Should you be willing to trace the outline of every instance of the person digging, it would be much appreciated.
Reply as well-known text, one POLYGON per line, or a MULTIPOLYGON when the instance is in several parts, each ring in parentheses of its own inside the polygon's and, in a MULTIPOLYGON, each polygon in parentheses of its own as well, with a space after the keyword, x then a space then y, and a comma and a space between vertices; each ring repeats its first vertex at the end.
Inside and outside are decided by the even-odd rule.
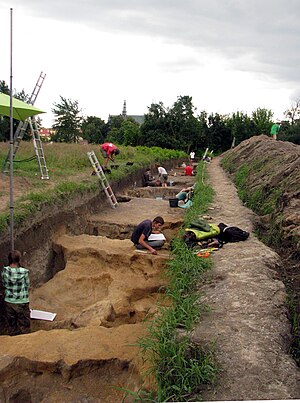
POLYGON ((152 234, 156 234, 160 233, 161 228, 164 224, 164 220, 162 217, 158 216, 151 221, 150 219, 145 220, 138 224, 132 233, 131 240, 136 248, 140 250, 143 249, 148 249, 152 254, 157 255, 157 249, 161 248, 164 244, 164 240, 157 240, 149 241, 148 237, 152 234))

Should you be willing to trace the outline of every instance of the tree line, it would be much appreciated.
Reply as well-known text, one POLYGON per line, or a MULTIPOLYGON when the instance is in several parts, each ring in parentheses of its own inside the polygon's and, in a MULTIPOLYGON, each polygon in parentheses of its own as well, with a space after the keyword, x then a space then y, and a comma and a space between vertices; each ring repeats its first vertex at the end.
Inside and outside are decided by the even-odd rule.
MULTIPOLYGON (((171 107, 165 107, 162 102, 152 103, 144 117, 144 122, 140 125, 131 117, 125 117, 121 115, 110 116, 106 122, 99 117, 93 116, 83 117, 79 102, 60 96, 60 101, 53 104, 52 112, 55 118, 53 126, 54 134, 50 140, 57 142, 78 142, 81 138, 91 143, 101 144, 106 141, 110 141, 122 145, 158 147, 182 150, 186 152, 202 150, 207 147, 215 152, 223 152, 245 140, 253 136, 263 134, 270 135, 270 130, 273 123, 273 111, 263 108, 257 108, 250 116, 243 112, 238 111, 228 115, 223 115, 216 113, 208 114, 205 110, 198 113, 190 96, 179 96, 171 107)), ((300 144, 300 100, 285 112, 285 119, 281 124, 277 139, 300 144)), ((5 142, 9 137, 9 122, 7 118, 3 117, 0 123, 0 140, 5 142)), ((3 81, 0 81, 0 92, 9 92, 8 88, 3 81)), ((13 95, 26 101, 26 95, 24 91, 13 95)))

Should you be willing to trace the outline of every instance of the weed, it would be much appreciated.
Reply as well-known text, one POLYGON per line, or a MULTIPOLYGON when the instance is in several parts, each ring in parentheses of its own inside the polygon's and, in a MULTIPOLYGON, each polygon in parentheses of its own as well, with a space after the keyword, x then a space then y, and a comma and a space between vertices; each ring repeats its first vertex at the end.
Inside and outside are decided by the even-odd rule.
MULTIPOLYGON (((172 241, 172 258, 165 269, 164 274, 168 284, 165 291, 165 299, 166 303, 159 306, 157 315, 152 318, 148 326, 148 335, 140 340, 139 344, 144 358, 148 364, 148 376, 154 377, 157 388, 157 393, 155 401, 180 401, 185 400, 199 393, 199 385, 215 382, 217 370, 211 348, 204 348, 191 342, 190 333, 206 308, 198 304, 199 296, 197 288, 201 274, 210 268, 211 264, 210 259, 200 259, 191 252, 179 236, 172 241)), ((211 188, 198 179, 202 177, 203 164, 199 164, 196 188, 192 207, 186 211, 185 220, 186 224, 205 212, 212 199, 212 192, 211 188)))
MULTIPOLYGON (((86 192, 95 192, 99 190, 99 182, 94 177, 90 177, 91 165, 86 153, 93 150, 98 156, 100 164, 103 160, 99 150, 99 146, 95 145, 72 144, 60 143, 51 144, 45 143, 44 147, 44 152, 50 177, 50 181, 40 181, 38 174, 38 165, 36 159, 30 160, 34 153, 34 149, 32 143, 22 141, 19 148, 17 158, 14 162, 14 176, 26 178, 30 192, 15 200, 14 215, 16 224, 20 224, 30 215, 36 211, 41 209, 44 204, 52 204, 59 200, 64 200, 72 195, 77 193, 82 194, 86 192)), ((112 182, 117 182, 127 175, 136 171, 143 166, 162 160, 187 157, 185 153, 181 151, 161 149, 157 147, 126 147, 120 146, 121 152, 117 159, 119 166, 118 170, 113 170, 107 178, 112 182), (126 164, 129 160, 134 163, 132 166, 126 164)), ((0 215, 0 233, 5 231, 10 220, 7 206, 7 211, 0 215)), ((0 165, 2 166, 6 157, 8 152, 8 148, 5 143, 0 144, 0 165)))

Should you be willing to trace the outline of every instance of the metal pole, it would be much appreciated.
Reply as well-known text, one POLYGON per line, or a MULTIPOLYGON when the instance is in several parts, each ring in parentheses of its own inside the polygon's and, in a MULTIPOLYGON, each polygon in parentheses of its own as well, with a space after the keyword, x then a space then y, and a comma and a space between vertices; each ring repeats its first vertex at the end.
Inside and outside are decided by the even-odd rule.
POLYGON ((204 154, 203 159, 204 161, 208 152, 209 148, 207 147, 204 154))
POLYGON ((12 77, 13 79, 12 72, 12 22, 13 10, 11 7, 10 12, 10 236, 11 250, 14 250, 14 212, 13 189, 13 104, 12 93, 13 89, 12 84, 12 77))

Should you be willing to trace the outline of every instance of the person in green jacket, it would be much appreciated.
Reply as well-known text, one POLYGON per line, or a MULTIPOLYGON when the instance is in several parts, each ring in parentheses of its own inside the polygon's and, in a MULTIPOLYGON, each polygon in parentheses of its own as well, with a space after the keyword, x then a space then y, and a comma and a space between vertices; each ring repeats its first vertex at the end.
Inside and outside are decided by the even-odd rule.
POLYGON ((2 283, 5 295, 4 300, 8 330, 10 335, 16 335, 30 332, 30 320, 29 297, 29 289, 30 283, 29 274, 29 270, 21 266, 20 259, 21 261, 21 253, 15 249, 8 254, 8 261, 9 265, 4 267, 2 271, 2 283))
POLYGON ((279 131, 280 127, 281 126, 277 123, 274 123, 271 127, 270 133, 275 140, 277 139, 277 135, 279 131))

